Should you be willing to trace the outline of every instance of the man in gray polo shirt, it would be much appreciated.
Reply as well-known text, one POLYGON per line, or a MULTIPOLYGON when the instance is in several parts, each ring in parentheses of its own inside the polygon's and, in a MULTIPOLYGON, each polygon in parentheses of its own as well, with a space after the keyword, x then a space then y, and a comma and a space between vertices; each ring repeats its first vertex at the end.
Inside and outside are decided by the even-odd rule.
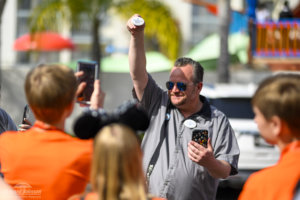
POLYGON ((131 18, 127 23, 127 27, 131 35, 129 54, 130 72, 134 87, 133 95, 144 107, 151 118, 150 125, 143 138, 142 147, 144 154, 143 165, 147 178, 149 192, 154 195, 172 200, 195 200, 193 199, 210 200, 215 199, 219 178, 224 178, 237 173, 237 166, 239 155, 239 148, 233 131, 225 115, 214 107, 210 106, 204 96, 199 95, 202 88, 203 70, 202 66, 198 63, 188 58, 178 58, 170 74, 169 80, 166 84, 168 91, 163 91, 146 71, 146 60, 144 48, 144 24, 139 26, 133 24, 131 18), (208 133, 207 148, 196 142, 192 141, 192 136, 193 132, 200 133, 208 133))

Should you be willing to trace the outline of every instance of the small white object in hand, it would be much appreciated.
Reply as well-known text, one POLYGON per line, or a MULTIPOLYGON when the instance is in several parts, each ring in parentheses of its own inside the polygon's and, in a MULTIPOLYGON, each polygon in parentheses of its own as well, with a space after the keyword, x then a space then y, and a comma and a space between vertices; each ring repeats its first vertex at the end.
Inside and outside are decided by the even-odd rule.
POLYGON ((133 17, 131 20, 132 24, 134 24, 136 26, 140 26, 144 24, 144 19, 140 17, 133 17))

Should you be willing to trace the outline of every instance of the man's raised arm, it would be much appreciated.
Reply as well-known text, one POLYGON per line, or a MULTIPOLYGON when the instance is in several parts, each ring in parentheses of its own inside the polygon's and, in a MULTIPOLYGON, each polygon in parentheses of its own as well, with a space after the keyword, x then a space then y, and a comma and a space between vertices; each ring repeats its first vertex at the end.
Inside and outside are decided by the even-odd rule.
POLYGON ((131 34, 130 44, 129 49, 129 62, 131 79, 132 79, 135 91, 138 98, 140 100, 142 99, 145 87, 146 87, 148 81, 148 77, 146 69, 146 59, 144 47, 144 33, 145 23, 139 26, 133 24, 132 19, 132 18, 140 16, 138 14, 134 14, 128 21, 127 24, 127 28, 131 34))

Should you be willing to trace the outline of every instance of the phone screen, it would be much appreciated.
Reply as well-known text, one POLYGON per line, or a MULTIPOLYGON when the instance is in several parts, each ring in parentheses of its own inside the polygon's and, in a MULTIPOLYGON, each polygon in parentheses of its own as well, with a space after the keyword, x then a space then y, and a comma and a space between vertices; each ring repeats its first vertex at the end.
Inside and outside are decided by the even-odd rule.
POLYGON ((77 101, 81 103, 88 104, 90 103, 90 99, 94 89, 94 83, 95 79, 98 79, 98 66, 97 62, 89 61, 78 61, 77 64, 77 71, 83 71, 84 73, 83 75, 78 78, 79 82, 79 83, 84 82, 86 83, 86 86, 83 92, 77 97, 77 101))
POLYGON ((194 130, 192 134, 192 140, 196 142, 205 147, 207 147, 208 135, 208 131, 206 130, 194 130))

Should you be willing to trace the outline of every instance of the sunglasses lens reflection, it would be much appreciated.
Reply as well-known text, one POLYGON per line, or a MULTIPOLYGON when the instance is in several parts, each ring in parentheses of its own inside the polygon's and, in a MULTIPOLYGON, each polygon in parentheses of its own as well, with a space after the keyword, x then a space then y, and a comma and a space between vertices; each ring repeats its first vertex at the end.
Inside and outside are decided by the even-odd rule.
POLYGON ((166 86, 168 90, 172 90, 173 86, 174 88, 174 83, 170 81, 168 81, 167 83, 166 81, 166 86))
MULTIPOLYGON (((177 82, 176 84, 177 88, 181 91, 185 91, 186 89, 186 84, 182 82, 177 82)), ((172 90, 175 84, 173 83, 175 82, 168 81, 167 83, 166 81, 166 86, 168 90, 172 90)))
POLYGON ((181 91, 185 91, 186 89, 186 84, 181 82, 177 82, 177 88, 181 91))

